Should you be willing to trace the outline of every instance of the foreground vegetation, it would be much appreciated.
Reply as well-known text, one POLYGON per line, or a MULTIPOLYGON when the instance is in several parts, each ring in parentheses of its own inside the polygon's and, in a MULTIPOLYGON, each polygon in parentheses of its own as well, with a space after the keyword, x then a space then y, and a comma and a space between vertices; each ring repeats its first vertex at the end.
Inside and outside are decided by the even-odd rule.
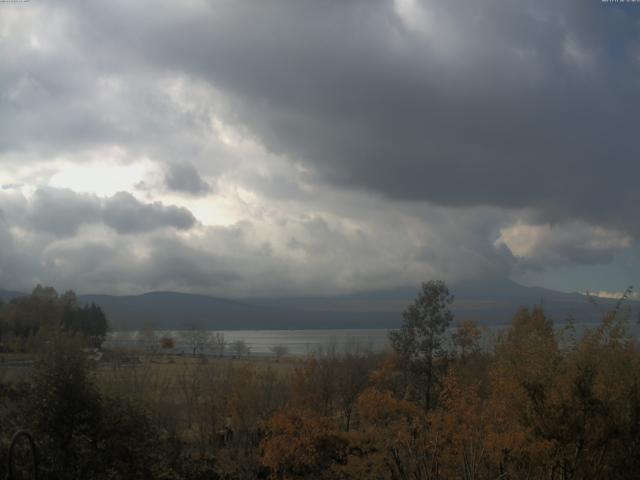
MULTIPOLYGON (((40 457, 40 478, 73 479, 410 479, 626 479, 640 476, 640 350, 630 331, 630 319, 622 304, 604 315, 600 325, 577 338, 571 323, 559 332, 541 308, 520 309, 489 352, 479 349, 480 329, 471 322, 456 325, 449 339, 451 296, 443 282, 427 282, 415 302, 405 310, 403 327, 389 336, 394 351, 381 355, 355 350, 339 355, 331 350, 306 359, 248 360, 181 358, 157 355, 139 361, 95 363, 85 352, 86 335, 54 320, 38 329, 28 342, 37 359, 27 375, 0 378, 0 456, 7 455, 9 434, 23 427, 33 433, 40 457)), ((18 459, 27 463, 28 452, 22 443, 18 459)), ((0 479, 5 475, 5 457, 0 458, 0 479)))

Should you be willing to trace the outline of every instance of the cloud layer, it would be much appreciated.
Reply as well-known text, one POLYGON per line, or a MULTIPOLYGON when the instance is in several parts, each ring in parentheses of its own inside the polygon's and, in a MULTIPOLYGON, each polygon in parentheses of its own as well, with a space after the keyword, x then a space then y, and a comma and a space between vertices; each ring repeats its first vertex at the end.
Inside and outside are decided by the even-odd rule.
POLYGON ((119 192, 108 198, 100 198, 94 195, 80 194, 68 189, 42 188, 36 190, 28 205, 26 216, 28 227, 34 230, 50 233, 56 236, 74 236, 83 224, 102 223, 121 234, 146 232, 165 227, 170 227, 184 231, 194 226, 196 219, 187 208, 171 205, 165 206, 161 202, 143 203, 127 192, 119 192))
POLYGON ((94 290, 115 291, 167 288, 239 295, 351 291, 411 284, 431 276, 452 279, 611 263, 620 253, 637 250, 640 227, 635 210, 640 203, 638 147, 633 130, 640 97, 639 10, 618 5, 584 1, 507 3, 498 0, 447 2, 409 0, 333 2, 274 0, 262 2, 189 0, 162 7, 144 0, 137 2, 42 2, 4 6, 0 23, 0 118, 9 119, 0 131, 0 208, 2 212, 0 286, 27 285, 39 280, 94 290))

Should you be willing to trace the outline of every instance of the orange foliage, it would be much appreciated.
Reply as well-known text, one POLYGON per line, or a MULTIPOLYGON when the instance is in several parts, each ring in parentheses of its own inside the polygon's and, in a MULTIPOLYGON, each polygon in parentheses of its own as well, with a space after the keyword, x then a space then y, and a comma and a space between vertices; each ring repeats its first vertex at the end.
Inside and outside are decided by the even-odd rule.
POLYGON ((309 478, 335 478, 334 467, 345 462, 346 456, 346 442, 342 435, 337 431, 337 425, 328 418, 324 418, 309 410, 291 410, 287 412, 278 412, 268 423, 268 436, 261 444, 262 450, 261 462, 271 471, 271 478, 284 479, 309 478))
POLYGON ((371 376, 370 385, 358 396, 354 411, 353 431, 341 432, 331 412, 323 416, 316 382, 318 363, 310 358, 302 364, 291 375, 291 403, 298 408, 291 413, 276 415, 269 424, 270 435, 263 443, 263 463, 268 466, 274 478, 314 478, 404 480, 527 478, 543 478, 551 480, 636 478, 640 469, 640 350, 623 319, 608 314, 600 326, 584 334, 579 341, 560 343, 551 322, 538 307, 532 311, 522 309, 517 312, 511 326, 502 333, 492 354, 475 350, 476 330, 471 324, 464 325, 456 338, 463 355, 442 360, 449 362, 447 374, 441 379, 437 404, 426 413, 417 401, 408 400, 406 382, 411 380, 391 356, 385 358, 371 376))
POLYGON ((431 426, 431 435, 440 438, 439 453, 440 475, 444 478, 456 478, 473 479, 478 478, 486 463, 487 452, 485 442, 487 431, 486 412, 484 408, 484 403, 480 396, 480 384, 474 383, 465 385, 460 382, 455 372, 450 371, 445 380, 440 396, 440 407, 429 414, 429 422, 431 426))
POLYGON ((390 392, 369 388, 360 395, 357 404, 357 409, 360 419, 360 430, 349 435, 349 453, 347 464, 339 470, 349 478, 362 478, 397 479, 406 478, 427 479, 434 478, 438 468, 435 453, 437 446, 437 440, 430 437, 424 410, 415 403, 395 398, 390 392))
POLYGON ((320 411, 321 401, 320 394, 314 383, 319 368, 317 360, 313 357, 309 357, 294 368, 290 376, 290 401, 293 406, 312 409, 316 411, 320 411))

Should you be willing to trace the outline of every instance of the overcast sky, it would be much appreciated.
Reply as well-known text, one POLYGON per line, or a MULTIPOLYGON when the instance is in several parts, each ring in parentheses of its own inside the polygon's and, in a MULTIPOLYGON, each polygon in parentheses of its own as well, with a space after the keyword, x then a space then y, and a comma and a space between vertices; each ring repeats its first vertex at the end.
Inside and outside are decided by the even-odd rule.
POLYGON ((0 288, 29 290, 37 282, 87 293, 138 293, 151 290, 175 290, 237 297, 250 296, 328 294, 416 285, 421 281, 439 277, 450 282, 498 276, 569 291, 620 291, 630 284, 640 285, 640 4, 603 3, 599 0, 506 2, 502 0, 463 1, 373 0, 183 0, 161 4, 157 0, 57 1, 32 0, 26 3, 0 3, 0 288))

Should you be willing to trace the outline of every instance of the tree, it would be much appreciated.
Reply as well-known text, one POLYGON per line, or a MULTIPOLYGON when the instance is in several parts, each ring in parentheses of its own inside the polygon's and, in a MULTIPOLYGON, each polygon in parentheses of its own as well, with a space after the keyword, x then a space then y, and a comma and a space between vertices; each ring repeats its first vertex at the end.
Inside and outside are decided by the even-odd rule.
POLYGON ((164 350, 170 350, 174 348, 175 346, 175 341, 173 337, 166 335, 165 335, 161 337, 160 342, 160 347, 164 350))
POLYGON ((17 299, 7 306, 5 318, 5 327, 22 340, 23 345, 26 339, 35 335, 41 327, 56 328, 61 327, 67 332, 81 334, 86 342, 95 347, 99 347, 105 339, 108 329, 108 324, 106 316, 100 307, 94 304, 81 307, 75 293, 71 289, 59 296, 53 287, 45 287, 37 285, 30 296, 17 299))
POLYGON ((587 329, 577 342, 559 348, 552 323, 540 307, 532 310, 520 309, 514 318, 511 326, 500 338, 496 348, 491 373, 490 418, 494 419, 487 437, 495 452, 502 456, 500 470, 511 478, 555 478, 569 479, 588 478, 634 478, 639 470, 640 431, 638 424, 640 409, 640 351, 627 323, 629 319, 614 310, 605 314, 602 323, 594 329, 587 329), (498 452, 509 452, 506 456, 498 452))
POLYGON ((45 347, 34 363, 32 374, 32 387, 26 407, 26 412, 34 432, 46 438, 47 451, 51 452, 51 469, 59 473, 69 471, 70 467, 79 463, 76 449, 71 447, 96 430, 96 423, 100 416, 100 404, 99 393, 90 376, 91 365, 87 357, 82 351, 82 341, 76 336, 68 336, 56 328, 40 330, 39 335, 46 337, 47 341, 41 344, 45 347))
POLYGON ((79 302, 77 296, 73 290, 68 290, 61 295, 59 299, 60 303, 63 308, 68 307, 74 309, 79 308, 79 302))
POLYGON ((261 445, 262 454, 260 460, 270 470, 271 478, 290 479, 288 480, 313 478, 320 480, 327 479, 342 478, 334 469, 338 465, 345 464, 347 455, 347 442, 340 433, 335 422, 328 418, 319 416, 317 412, 309 410, 288 409, 277 413, 271 418, 267 425, 268 435, 261 445))
POLYGON ((214 332, 211 336, 210 346, 214 354, 219 357, 223 357, 226 346, 225 338, 223 333, 219 332, 214 332))
POLYGON ((155 472, 162 472, 169 453, 161 449, 159 433, 143 407, 120 398, 105 396, 96 382, 91 361, 83 351, 83 340, 77 335, 71 335, 58 328, 44 328, 37 334, 47 339, 41 343, 44 347, 34 362, 29 390, 21 405, 22 415, 37 441, 41 478, 64 480, 87 478, 102 480, 168 478, 155 472))
POLYGON ((341 359, 336 372, 336 382, 338 402, 341 412, 344 418, 344 426, 346 431, 350 430, 352 418, 358 396, 362 393, 368 383, 371 370, 371 362, 369 357, 355 352, 347 351, 341 359))
POLYGON ((250 349, 243 340, 237 340, 232 344, 232 348, 235 355, 239 358, 243 357, 241 356, 249 355, 250 351, 250 349))
POLYGON ((367 388, 359 395, 356 408, 360 419, 358 432, 348 434, 349 443, 348 450, 349 454, 346 464, 333 466, 349 478, 374 478, 382 480, 430 480, 445 478, 438 475, 438 451, 439 446, 437 438, 431 438, 427 417, 421 407, 413 402, 395 398, 390 392, 379 391, 375 388, 367 388))
POLYGON ((203 353, 206 348, 210 346, 211 342, 211 333, 205 330, 197 328, 194 326, 188 330, 181 332, 180 335, 185 343, 191 351, 193 356, 203 353))
POLYGON ((78 333, 85 337, 89 344, 94 347, 100 347, 105 340, 108 329, 108 323, 105 315, 101 308, 93 303, 82 307, 78 305, 75 295, 72 291, 68 291, 60 298, 61 308, 61 324, 64 329, 71 333, 78 333))
POLYGON ((454 299, 444 281, 437 280, 423 283, 421 291, 413 303, 403 313, 404 322, 399 330, 391 331, 389 335, 391 344, 400 361, 401 365, 413 378, 410 387, 418 391, 413 395, 419 397, 426 412, 432 407, 436 396, 434 391, 436 382, 435 359, 442 354, 442 341, 443 335, 453 319, 453 315, 449 308, 454 299))
POLYGON ((460 357, 464 360, 470 355, 479 351, 481 347, 479 343, 482 335, 482 331, 474 321, 468 320, 457 325, 456 329, 451 336, 453 345, 459 350, 460 357))
POLYGON ((51 287, 44 287, 38 284, 33 290, 31 295, 23 298, 16 299, 11 308, 7 316, 7 320, 12 330, 15 335, 24 339, 33 335, 43 326, 52 327, 60 325, 61 311, 59 298, 57 292, 51 287))
POLYGON ((4 338, 10 329, 7 323, 6 317, 8 310, 7 306, 0 298, 0 345, 4 340, 4 338))
POLYGON ((150 353, 155 353, 159 346, 159 340, 154 326, 152 323, 146 322, 143 327, 138 333, 136 337, 136 341, 141 345, 144 350, 150 353))
POLYGON ((276 357, 276 361, 280 361, 280 359, 284 356, 288 355, 289 351, 287 347, 283 345, 276 345, 272 347, 271 346, 271 351, 276 357))
POLYGON ((498 477, 485 470, 489 462, 488 454, 490 443, 486 440, 487 420, 492 416, 485 414, 483 401, 480 390, 481 382, 474 379, 467 382, 456 373, 455 369, 450 369, 443 382, 439 398, 439 407, 430 412, 428 418, 431 437, 439 440, 440 446, 438 456, 440 467, 440 478, 459 478, 465 480, 470 480, 498 477))
POLYGON ((100 307, 92 303, 92 304, 83 308, 82 311, 84 318, 83 325, 80 330, 83 335, 89 339, 93 346, 97 347, 101 346, 104 341, 109 328, 106 316, 100 307))

